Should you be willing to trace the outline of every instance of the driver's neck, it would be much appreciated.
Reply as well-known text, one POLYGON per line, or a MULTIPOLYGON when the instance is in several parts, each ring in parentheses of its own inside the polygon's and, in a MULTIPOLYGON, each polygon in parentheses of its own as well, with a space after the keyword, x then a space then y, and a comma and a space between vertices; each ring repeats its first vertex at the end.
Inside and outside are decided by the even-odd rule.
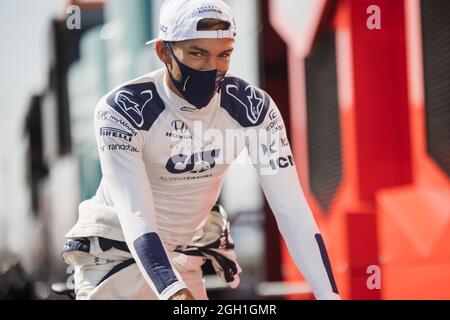
POLYGON ((175 86, 170 78, 169 73, 168 75, 168 71, 166 68, 164 78, 165 83, 171 91, 181 98, 185 99, 184 98, 179 91, 175 86))

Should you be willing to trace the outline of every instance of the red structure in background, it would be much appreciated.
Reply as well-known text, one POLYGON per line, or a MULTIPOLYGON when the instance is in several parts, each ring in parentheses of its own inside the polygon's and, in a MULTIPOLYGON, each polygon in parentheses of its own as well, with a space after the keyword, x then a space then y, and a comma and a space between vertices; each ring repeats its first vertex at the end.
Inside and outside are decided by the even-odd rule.
MULTIPOLYGON (((290 92, 290 118, 291 140, 301 182, 323 234, 339 289, 344 299, 450 299, 450 182, 448 177, 427 152, 424 76, 420 4, 420 0, 315 0, 310 9, 313 17, 307 27, 299 29, 286 12, 273 0, 269 12, 272 25, 287 44, 290 92), (311 188, 308 158, 308 142, 307 103, 305 59, 326 30, 332 30, 335 35, 339 117, 342 176, 328 208, 323 207, 311 188), (371 4, 381 8, 381 30, 372 30, 367 27, 367 21, 371 14, 366 11, 371 4), (381 288, 370 289, 367 284, 372 273, 368 266, 379 266, 381 271, 381 288)), ((285 248, 282 244, 283 277, 287 281, 302 280, 285 248)))

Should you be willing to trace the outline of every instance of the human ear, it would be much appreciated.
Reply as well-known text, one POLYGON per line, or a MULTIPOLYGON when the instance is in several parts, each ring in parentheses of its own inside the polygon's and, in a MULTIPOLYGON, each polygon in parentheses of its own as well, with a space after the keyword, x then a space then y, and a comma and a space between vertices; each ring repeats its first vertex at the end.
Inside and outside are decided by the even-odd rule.
POLYGON ((172 60, 167 48, 166 47, 162 41, 158 41, 155 43, 156 51, 158 57, 164 64, 170 66, 168 67, 172 67, 172 60))

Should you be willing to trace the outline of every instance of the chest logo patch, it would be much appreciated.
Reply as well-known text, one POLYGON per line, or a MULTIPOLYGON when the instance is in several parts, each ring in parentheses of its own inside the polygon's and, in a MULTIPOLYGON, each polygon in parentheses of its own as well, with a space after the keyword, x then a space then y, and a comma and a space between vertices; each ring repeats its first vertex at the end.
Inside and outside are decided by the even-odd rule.
POLYGON ((263 113, 264 107, 264 95, 252 85, 248 85, 245 89, 245 94, 239 94, 238 86, 230 84, 226 85, 226 93, 234 99, 244 107, 245 107, 246 113, 248 119, 252 124, 256 124, 263 113))
POLYGON ((117 91, 114 99, 115 103, 122 109, 122 111, 128 115, 130 120, 137 126, 141 128, 144 123, 144 118, 143 111, 146 106, 148 102, 152 100, 153 96, 152 90, 144 90, 138 95, 134 92, 124 89, 117 91))
POLYGON ((219 148, 214 150, 204 151, 192 154, 193 155, 178 154, 174 155, 167 161, 166 166, 167 171, 175 174, 190 173, 200 173, 211 169, 215 167, 216 163, 216 158, 219 157, 220 152, 219 148))

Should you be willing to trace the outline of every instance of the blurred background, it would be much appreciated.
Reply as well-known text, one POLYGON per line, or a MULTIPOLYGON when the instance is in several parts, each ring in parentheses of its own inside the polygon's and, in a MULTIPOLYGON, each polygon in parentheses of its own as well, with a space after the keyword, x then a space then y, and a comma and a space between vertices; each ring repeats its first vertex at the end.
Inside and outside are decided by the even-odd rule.
MULTIPOLYGON (((230 71, 269 92, 276 102, 286 123, 301 183, 324 237, 338 286, 344 299, 450 299, 450 1, 436 0, 225 0, 233 9, 238 27, 238 33, 230 71)), ((157 35, 160 0, 101 0, 92 1, 42 0, 9 0, 0 2, 0 126, 4 132, 0 150, 0 299, 64 299, 50 291, 51 284, 65 282, 70 273, 60 255, 66 233, 76 221, 78 203, 94 195, 102 175, 93 132, 92 113, 99 98, 120 83, 162 67, 153 50, 143 44, 157 35)), ((309 288, 291 260, 251 165, 235 164, 227 177, 219 200, 232 218, 232 230, 240 263, 244 269, 239 289, 226 289, 206 265, 205 271, 209 296, 214 299, 314 299, 309 288)))

